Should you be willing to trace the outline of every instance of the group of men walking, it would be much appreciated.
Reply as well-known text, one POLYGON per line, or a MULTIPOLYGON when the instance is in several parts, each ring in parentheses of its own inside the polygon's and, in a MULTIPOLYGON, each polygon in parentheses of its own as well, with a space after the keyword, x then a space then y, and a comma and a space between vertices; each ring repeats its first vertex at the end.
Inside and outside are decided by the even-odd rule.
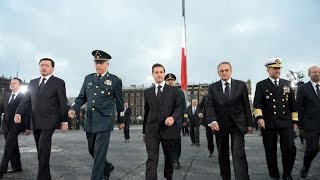
MULTIPOLYGON (((122 94, 122 83, 120 78, 108 72, 110 54, 100 50, 95 50, 91 53, 94 57, 96 73, 89 74, 85 78, 79 94, 70 109, 67 105, 65 85, 63 80, 53 76, 55 62, 49 58, 44 58, 39 61, 39 68, 41 77, 33 80, 29 83, 27 92, 23 95, 19 90, 22 81, 17 78, 12 79, 10 86, 11 93, 4 96, 4 118, 3 125, 6 141, 0 168, 0 180, 8 170, 8 165, 10 161, 13 169, 9 172, 22 171, 17 135, 24 130, 28 136, 32 128, 38 155, 38 167, 37 180, 46 180, 51 179, 50 166, 50 157, 52 138, 55 129, 60 129, 65 133, 68 128, 68 118, 74 118, 76 112, 86 103, 87 108, 84 126, 88 143, 88 150, 94 161, 91 178, 93 180, 109 179, 110 173, 115 167, 106 160, 111 132, 113 128, 113 120, 116 116, 119 129, 125 128, 124 132, 125 142, 129 142, 129 124, 125 121, 130 118, 131 110, 128 104, 124 104, 122 94)), ((214 148, 213 141, 213 135, 215 133, 221 177, 225 180, 231 180, 231 173, 229 149, 230 143, 233 162, 235 179, 250 180, 245 150, 245 133, 252 133, 252 127, 253 121, 246 83, 232 78, 232 67, 230 63, 225 61, 218 64, 217 70, 220 80, 210 85, 206 96, 198 104, 197 100, 193 99, 190 106, 186 108, 186 101, 183 92, 175 86, 176 77, 170 73, 166 74, 164 66, 157 63, 153 65, 151 70, 154 81, 154 86, 144 90, 145 110, 142 133, 148 157, 146 164, 146 180, 154 180, 158 178, 157 171, 159 156, 159 148, 161 143, 165 159, 164 177, 169 180, 173 179, 174 165, 180 168, 181 142, 181 130, 188 117, 190 128, 191 145, 200 146, 199 133, 199 127, 202 123, 206 128, 206 135, 208 140, 209 158, 213 155, 214 148)), ((281 59, 275 57, 265 64, 269 77, 257 83, 255 93, 253 105, 254 111, 254 119, 261 128, 267 164, 271 179, 280 179, 280 174, 277 163, 277 136, 280 135, 280 146, 283 166, 282 179, 287 180, 293 179, 291 175, 296 155, 296 149, 292 133, 299 125, 305 129, 307 147, 300 173, 301 178, 307 177, 312 161, 319 151, 320 123, 320 66, 311 66, 308 73, 311 81, 298 87, 297 98, 290 82, 280 78, 281 66, 281 59)))
MULTIPOLYGON (((310 82, 300 86, 296 97, 290 81, 280 78, 282 64, 280 58, 274 58, 265 63, 269 77, 257 83, 253 105, 254 111, 254 120, 249 102, 247 86, 245 82, 231 78, 233 68, 229 62, 221 62, 216 69, 221 79, 209 86, 208 93, 198 107, 197 100, 192 100, 191 104, 186 111, 190 126, 190 133, 192 145, 200 145, 199 139, 199 131, 200 119, 206 118, 208 147, 211 156, 214 149, 212 133, 216 135, 216 140, 221 177, 225 180, 231 180, 231 173, 229 149, 230 143, 234 169, 235 179, 250 180, 245 150, 245 133, 252 133, 253 120, 257 122, 262 132, 262 137, 269 174, 271 179, 281 179, 277 161, 277 136, 280 135, 280 146, 283 166, 282 179, 287 180, 292 180, 292 172, 296 154, 293 131, 297 129, 298 124, 305 129, 306 133, 307 148, 305 154, 303 166, 300 172, 301 178, 306 178, 311 165, 311 162, 319 151, 320 123, 319 119, 320 101, 320 66, 313 66, 309 68, 310 82), (300 123, 298 116, 298 111, 300 115, 300 123)), ((146 179, 151 180, 157 179, 157 171, 159 152, 159 144, 162 143, 165 159, 164 178, 172 179, 174 155, 182 144, 173 142, 181 136, 175 132, 181 127, 183 110, 185 106, 181 104, 181 94, 178 89, 174 90, 165 84, 165 80, 169 77, 165 76, 165 68, 160 64, 155 64, 152 68, 152 72, 155 82, 155 86, 145 90, 145 112, 143 132, 148 154, 148 158, 146 166, 146 179)))

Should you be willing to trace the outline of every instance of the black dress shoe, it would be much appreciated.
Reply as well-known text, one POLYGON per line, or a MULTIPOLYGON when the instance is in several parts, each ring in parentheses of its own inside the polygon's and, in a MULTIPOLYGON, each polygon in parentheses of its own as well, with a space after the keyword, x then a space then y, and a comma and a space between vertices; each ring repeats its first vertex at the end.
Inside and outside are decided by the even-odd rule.
POLYGON ((199 147, 200 145, 200 143, 198 143, 195 145, 199 147))
POLYGON ((211 152, 206 156, 209 158, 213 156, 213 152, 211 152))
POLYGON ((178 159, 175 163, 175 168, 180 169, 181 168, 181 164, 179 160, 178 159))
POLYGON ((282 178, 284 180, 293 180, 293 179, 291 175, 283 175, 282 178))
POLYGON ((9 173, 21 172, 22 170, 21 166, 20 168, 16 168, 14 169, 8 170, 8 174, 9 173))
POLYGON ((191 146, 194 146, 195 144, 196 143, 192 143, 191 146))
POLYGON ((110 163, 106 163, 105 166, 104 173, 105 179, 109 179, 110 175, 110 173, 114 170, 114 166, 110 163))
POLYGON ((303 166, 300 172, 300 177, 302 178, 306 178, 308 173, 305 167, 303 166))

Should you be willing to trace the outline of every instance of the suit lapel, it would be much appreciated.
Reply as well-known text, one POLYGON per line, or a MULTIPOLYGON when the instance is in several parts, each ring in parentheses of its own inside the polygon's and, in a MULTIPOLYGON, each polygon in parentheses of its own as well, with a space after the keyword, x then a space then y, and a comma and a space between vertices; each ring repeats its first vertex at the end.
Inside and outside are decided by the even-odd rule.
POLYGON ((231 87, 230 92, 229 103, 231 101, 234 96, 234 95, 236 91, 235 92, 236 88, 239 92, 240 89, 238 89, 239 84, 235 81, 232 79, 231 80, 231 87))
POLYGON ((317 95, 311 82, 309 80, 307 87, 308 87, 310 92, 313 92, 311 93, 313 97, 314 95, 314 98, 318 100, 319 102, 320 100, 317 95))
MULTIPOLYGON (((268 77, 267 81, 267 85, 270 90, 274 93, 276 93, 279 88, 278 86, 278 89, 268 77)), ((280 83, 279 81, 279 85, 280 87, 280 83)))

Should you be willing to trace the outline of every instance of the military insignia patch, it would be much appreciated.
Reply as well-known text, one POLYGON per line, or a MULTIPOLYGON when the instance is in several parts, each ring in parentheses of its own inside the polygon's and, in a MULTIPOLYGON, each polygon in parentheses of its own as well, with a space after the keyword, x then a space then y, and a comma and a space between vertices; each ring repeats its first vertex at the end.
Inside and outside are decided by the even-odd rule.
POLYGON ((283 92, 286 93, 290 93, 290 88, 288 86, 284 86, 283 88, 283 92))
POLYGON ((112 81, 110 80, 105 80, 104 84, 108 85, 112 85, 112 81))

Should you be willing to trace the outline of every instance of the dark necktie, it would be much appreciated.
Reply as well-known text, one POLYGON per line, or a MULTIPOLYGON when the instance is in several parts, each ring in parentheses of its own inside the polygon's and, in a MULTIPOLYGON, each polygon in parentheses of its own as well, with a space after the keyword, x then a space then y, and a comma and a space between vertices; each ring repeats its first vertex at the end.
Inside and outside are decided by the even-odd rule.
POLYGON ((162 92, 161 91, 162 86, 160 84, 157 88, 157 97, 160 98, 162 92))
POLYGON ((320 85, 318 83, 316 86, 316 90, 318 98, 320 99, 320 85))
POLYGON ((11 105, 14 101, 15 94, 12 94, 10 101, 9 100, 9 105, 11 105))
POLYGON ((276 87, 278 87, 278 83, 277 80, 274 80, 274 83, 276 87))
POLYGON ((225 89, 224 93, 227 101, 229 101, 230 91, 229 83, 227 81, 225 84, 225 89))
POLYGON ((39 86, 39 92, 41 93, 42 90, 45 84, 45 82, 46 78, 42 78, 42 80, 39 86))

